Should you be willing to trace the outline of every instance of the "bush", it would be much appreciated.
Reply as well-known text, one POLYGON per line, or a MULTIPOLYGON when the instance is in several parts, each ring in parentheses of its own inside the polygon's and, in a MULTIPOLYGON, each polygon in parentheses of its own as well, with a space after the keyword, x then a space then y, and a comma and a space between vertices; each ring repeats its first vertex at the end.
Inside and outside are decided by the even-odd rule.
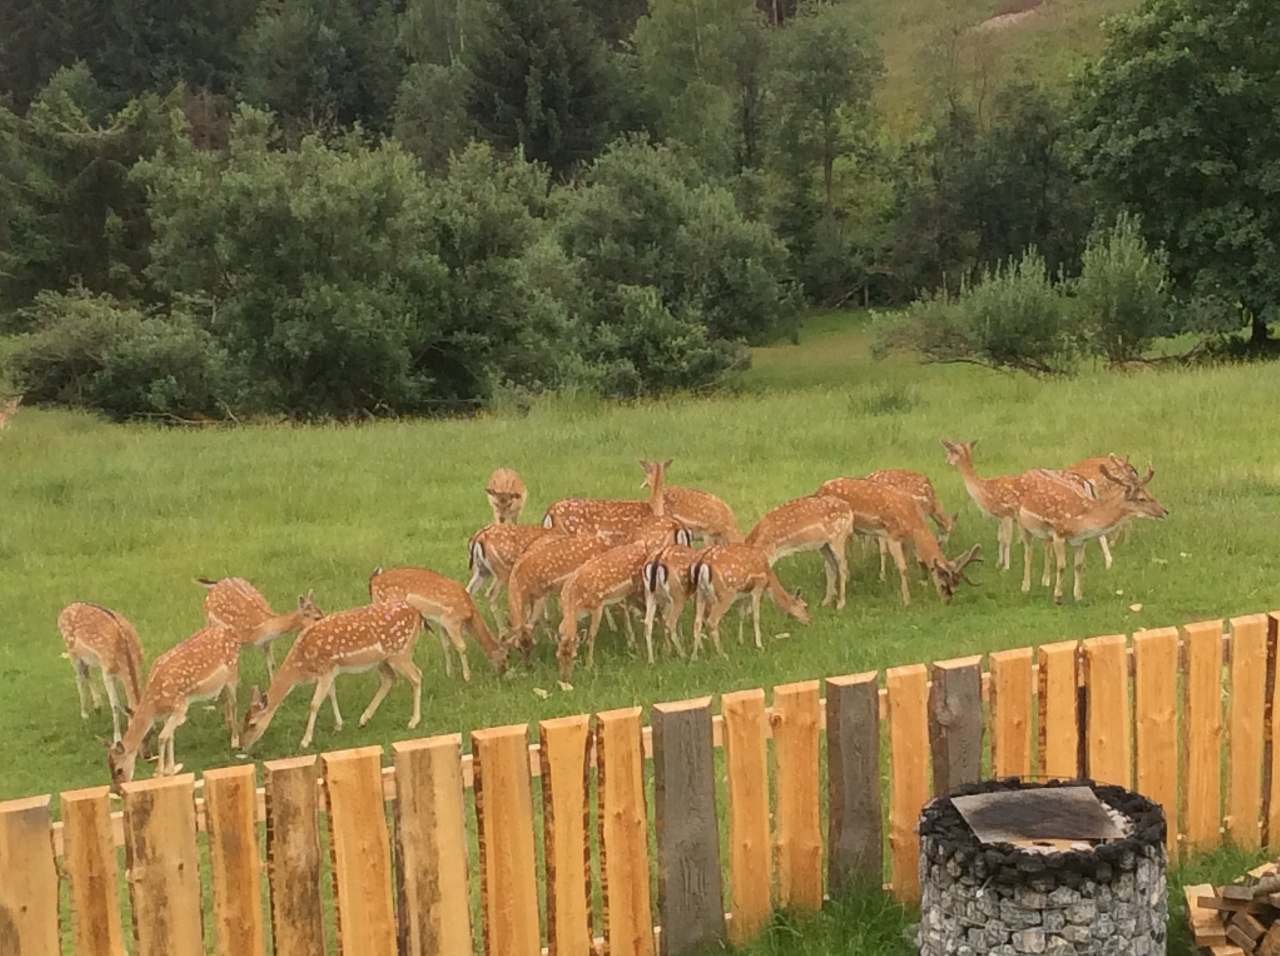
POLYGON ((207 332, 181 311, 163 317, 149 314, 109 297, 79 289, 64 293, 41 293, 29 311, 40 331, 21 337, 9 361, 17 384, 29 400, 88 405, 101 409, 117 420, 152 413, 181 419, 221 414, 227 382, 226 355, 207 332))
POLYGON ((1163 248, 1151 249, 1142 235, 1138 218, 1122 213, 1110 228, 1096 230, 1089 236, 1083 256, 1082 273, 1073 285, 1079 328, 1088 351, 1103 356, 1113 365, 1140 360, 1155 339, 1176 332, 1174 304, 1171 294, 1167 254, 1163 248))

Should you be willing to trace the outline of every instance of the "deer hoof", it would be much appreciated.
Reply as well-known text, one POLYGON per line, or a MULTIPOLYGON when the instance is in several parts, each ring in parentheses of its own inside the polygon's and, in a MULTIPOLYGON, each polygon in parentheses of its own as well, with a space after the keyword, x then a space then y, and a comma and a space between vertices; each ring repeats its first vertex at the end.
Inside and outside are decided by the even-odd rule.
POLYGON ((420 718, 414 718, 409 721, 407 725, 407 729, 416 729, 420 724, 420 718))

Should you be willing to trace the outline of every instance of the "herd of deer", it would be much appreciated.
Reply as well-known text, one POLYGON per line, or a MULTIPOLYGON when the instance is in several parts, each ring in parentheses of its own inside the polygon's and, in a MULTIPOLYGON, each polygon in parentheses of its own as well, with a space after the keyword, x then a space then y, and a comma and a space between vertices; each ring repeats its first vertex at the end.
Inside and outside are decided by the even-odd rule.
MULTIPOLYGON (((909 604, 909 552, 947 603, 979 554, 979 544, 950 560, 942 550, 956 520, 940 508, 931 480, 916 471, 888 470, 826 481, 815 492, 773 508, 743 537, 730 507, 713 493, 666 484, 669 461, 643 461, 648 497, 642 500, 567 498, 550 505, 540 526, 517 523, 528 496, 520 476, 507 468, 494 471, 485 489, 494 520, 469 540, 470 582, 465 586, 433 571, 409 567, 374 571, 369 581, 370 604, 326 616, 307 593, 290 613, 279 613, 243 578, 203 579, 206 627, 156 659, 144 685, 138 633, 123 616, 100 606, 76 602, 63 610, 58 622, 77 680, 83 717, 101 702, 89 671, 101 668, 112 710, 113 738, 108 757, 114 784, 129 780, 147 735, 158 721, 158 773, 176 773, 173 736, 191 702, 223 697, 232 748, 249 747, 261 737, 286 697, 298 684, 315 684, 301 748, 311 744, 318 712, 328 697, 338 730, 343 725, 334 682, 340 674, 378 669, 382 681, 359 722, 370 721, 399 674, 413 686, 412 729, 420 722, 421 674, 412 657, 422 628, 438 627, 448 674, 456 652, 464 679, 470 680, 466 636, 475 640, 500 674, 512 650, 529 657, 549 600, 557 597, 562 616, 554 639, 560 679, 569 681, 580 645, 579 621, 588 618, 585 640, 588 667, 602 619, 620 605, 630 644, 634 644, 633 614, 642 618, 647 659, 654 660, 653 631, 659 613, 670 650, 685 656, 678 627, 686 604, 694 602, 691 656, 698 657, 706 630, 717 653, 722 654, 719 624, 736 602, 748 599, 757 649, 763 647, 759 608, 765 595, 786 615, 808 624, 806 601, 784 589, 772 567, 785 555, 818 550, 826 568, 825 606, 845 606, 848 541, 855 535, 879 543, 881 581, 890 557, 897 567, 903 604, 909 604), (264 651, 270 684, 264 697, 256 688, 242 724, 236 711, 239 653, 250 644, 264 651), (500 591, 506 590, 505 622, 496 638, 472 598, 484 589, 492 611, 500 591), (273 661, 272 642, 297 630, 300 634, 278 668, 273 661)), ((1168 512, 1146 490, 1154 471, 1142 476, 1119 455, 1091 458, 1065 469, 1037 469, 1015 476, 981 478, 973 468, 973 442, 943 442, 948 463, 958 470, 975 505, 998 524, 998 567, 1009 570, 1015 526, 1024 544, 1023 592, 1031 588, 1032 540, 1045 541, 1044 585, 1049 585, 1051 552, 1056 562, 1055 601, 1061 601, 1067 544, 1074 548, 1074 595, 1081 599, 1084 546, 1097 538, 1110 568, 1108 535, 1133 517, 1164 518, 1168 512)), ((738 621, 741 642, 746 613, 738 621)))

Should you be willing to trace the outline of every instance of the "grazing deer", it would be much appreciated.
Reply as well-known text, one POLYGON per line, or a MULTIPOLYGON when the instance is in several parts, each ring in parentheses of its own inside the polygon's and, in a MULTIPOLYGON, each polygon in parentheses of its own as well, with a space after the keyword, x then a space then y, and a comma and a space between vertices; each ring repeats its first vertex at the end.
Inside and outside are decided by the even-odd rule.
POLYGON ((530 546, 516 562, 509 575, 507 585, 508 631, 504 638, 508 646, 519 647, 528 658, 533 645, 533 632, 536 622, 541 619, 548 596, 555 591, 580 567, 590 559, 610 549, 610 543, 593 534, 558 534, 541 539, 530 546))
POLYGON ((75 675, 82 719, 88 720, 88 699, 91 695, 94 711, 101 709, 101 700, 96 686, 91 679, 91 668, 100 668, 111 710, 113 730, 113 744, 121 740, 120 719, 123 714, 127 718, 137 707, 142 695, 142 651, 138 635, 132 624, 121 615, 109 609, 95 604, 76 602, 65 607, 58 616, 57 624, 75 675), (123 687, 127 708, 121 704, 117 691, 117 682, 123 687))
POLYGON ((0 430, 5 429, 8 425, 9 421, 16 415, 17 410, 23 399, 22 394, 8 399, 2 404, 0 404, 0 430))
POLYGON ((763 595, 767 592, 774 604, 783 612, 805 625, 811 623, 808 609, 798 590, 794 596, 787 593, 772 569, 766 552, 758 546, 746 543, 711 546, 696 556, 690 570, 690 577, 696 593, 692 656, 695 660, 700 652, 703 624, 707 624, 716 653, 725 657, 719 635, 719 622, 738 599, 750 595, 753 620, 755 647, 762 650, 763 644, 760 626, 760 606, 763 595))
MULTIPOLYGON (((937 526, 939 543, 946 544, 957 520, 957 515, 948 514, 941 509, 932 483, 928 477, 918 472, 899 469, 884 469, 867 474, 866 480, 885 485, 907 494, 916 499, 923 512, 937 526)), ((880 564, 879 578, 882 582, 886 580, 886 566, 889 555, 886 539, 881 536, 878 540, 880 564)))
POLYGON ((594 534, 603 535, 615 544, 623 543, 651 518, 665 515, 664 485, 667 462, 641 461, 646 476, 644 484, 650 488, 650 497, 645 501, 575 498, 563 499, 552 504, 543 518, 543 527, 571 534, 594 534))
POLYGON ((1063 482, 1043 477, 1027 482, 1022 493, 1018 517, 1024 545, 1024 571, 1022 590, 1029 593, 1031 586, 1031 561, 1030 546, 1032 537, 1051 540, 1056 560, 1054 602, 1061 603, 1067 543, 1074 548, 1073 595, 1078 602, 1083 596, 1084 547, 1087 542, 1113 530, 1131 517, 1161 519, 1168 515, 1168 510, 1146 491, 1146 486, 1154 476, 1154 470, 1149 468, 1146 477, 1138 478, 1112 472, 1104 464, 1102 475, 1125 486, 1123 496, 1096 500, 1085 497, 1063 482))
POLYGON ((174 736, 178 727, 186 722, 190 703, 222 697, 232 748, 239 748, 239 728, 236 711, 240 642, 233 630, 210 624, 160 656, 153 664, 140 700, 133 712, 122 740, 113 743, 107 753, 113 788, 133 779, 137 756, 148 733, 156 721, 164 720, 159 736, 159 762, 156 775, 174 775, 182 768, 175 760, 174 736))
MULTIPOLYGON (((665 485, 662 490, 664 513, 674 518, 695 536, 714 543, 727 543, 743 540, 734 515, 728 505, 719 497, 699 489, 677 486, 665 485)), ((652 493, 652 482, 670 466, 672 460, 668 459, 663 465, 661 472, 647 469, 644 484, 652 493)))
POLYGON ((496 596, 505 587, 511 571, 519 557, 535 542, 556 532, 538 525, 499 524, 495 523, 482 528, 473 535, 468 544, 468 562, 471 575, 467 585, 467 592, 475 596, 487 579, 489 583, 485 596, 493 610, 496 596))
POLYGON ((427 624, 435 623, 441 628, 440 641, 444 655, 447 675, 452 676, 450 642, 460 658, 463 680, 470 682, 471 676, 463 631, 471 634, 500 675, 505 671, 507 651, 493 636, 465 587, 453 580, 430 570, 413 567, 388 569, 376 568, 369 580, 370 599, 375 603, 390 600, 404 601, 417 609, 427 624))
POLYGON ((243 746, 247 749, 263 736, 281 704, 298 684, 316 683, 300 748, 307 749, 312 742, 318 710, 327 696, 331 703, 336 731, 341 731, 343 723, 337 700, 335 681, 340 674, 357 673, 379 668, 380 684, 359 722, 363 728, 372 718, 399 674, 412 685, 413 711, 407 728, 414 729, 421 723, 421 673, 413 659, 413 651, 425 623, 420 610, 403 601, 388 600, 332 614, 306 626, 294 643, 271 682, 265 697, 253 687, 251 704, 245 718, 243 746))
POLYGON ((690 572, 695 559, 700 552, 686 545, 670 543, 653 553, 642 569, 641 583, 645 600, 644 634, 649 662, 654 663, 652 634, 657 608, 661 606, 668 642, 679 656, 685 656, 679 637, 679 622, 688 599, 693 595, 693 585, 690 572))
POLYGON ((998 550, 997 567, 1006 571, 1010 568, 1014 526, 1017 520, 1019 491, 1019 476, 1004 476, 992 478, 980 478, 974 469, 971 452, 978 442, 954 442, 942 440, 948 464, 958 468, 970 497, 984 514, 998 522, 998 550))
POLYGON ((844 608, 847 577, 846 545, 853 532, 853 515, 842 499, 825 496, 807 496, 790 501, 766 513, 747 536, 745 543, 757 546, 764 550, 771 566, 787 555, 808 551, 820 551, 824 560, 826 579, 826 591, 821 605, 829 606, 834 602, 836 609, 844 608))
POLYGON ((222 625, 236 633, 243 645, 258 647, 264 655, 269 678, 274 672, 273 642, 322 617, 324 613, 314 604, 313 593, 309 591, 296 608, 284 614, 276 613, 260 592, 244 578, 227 577, 217 580, 197 578, 195 582, 208 590, 203 606, 207 622, 212 625, 222 625))
POLYGON ((498 468, 490 476, 486 485, 486 495, 491 508, 495 525, 516 524, 528 497, 526 488, 518 473, 508 468, 498 468))
POLYGON ((913 549, 917 560, 928 570, 941 600, 949 604, 960 581, 972 584, 963 571, 967 565, 980 560, 980 545, 975 545, 953 562, 947 559, 926 520, 923 510, 915 497, 888 485, 864 479, 838 478, 824 482, 817 494, 841 498, 853 512, 855 531, 875 536, 883 542, 899 571, 901 596, 904 607, 910 603, 906 550, 908 545, 913 549))

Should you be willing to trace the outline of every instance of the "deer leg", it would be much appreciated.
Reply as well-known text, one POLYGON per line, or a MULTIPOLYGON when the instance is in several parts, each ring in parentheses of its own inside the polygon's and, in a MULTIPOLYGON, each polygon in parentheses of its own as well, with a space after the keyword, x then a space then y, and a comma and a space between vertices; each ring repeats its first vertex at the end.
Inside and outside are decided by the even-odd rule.
MULTIPOLYGON (((100 711, 102 706, 102 697, 95 682, 92 679, 89 665, 83 664, 85 680, 91 696, 93 708, 95 712, 100 711)), ((107 672, 103 668, 101 672, 105 681, 107 672)))
POLYGON ((633 624, 631 608, 628 601, 624 601, 620 607, 620 611, 623 616, 627 640, 627 645, 629 650, 634 650, 636 642, 636 637, 633 624))
POLYGON ((379 686, 369 704, 361 715, 359 726, 364 727, 372 718, 390 690, 394 683, 395 672, 387 662, 383 662, 378 669, 380 681, 379 686))
POLYGON ((304 733, 299 745, 301 750, 310 747, 313 738, 317 714, 320 705, 328 695, 331 687, 336 678, 336 671, 317 678, 317 685, 310 704, 308 718, 304 733))
POLYGON ((1000 566, 1003 571, 1011 570, 1011 558, 1014 530, 1014 520, 1007 517, 1000 519, 999 539, 1000 543, 1000 566))
POLYGON ((702 633, 706 609, 706 601, 700 590, 695 595, 695 609, 692 638, 691 660, 697 660, 702 641, 702 633))
POLYGON ((89 717, 88 708, 89 699, 87 671, 87 665, 77 659, 73 658, 72 663, 80 704, 80 712, 82 719, 87 721, 89 717))
POLYGON ((708 614, 708 620, 712 643, 719 657, 726 657, 721 644, 719 633, 719 623, 731 607, 737 595, 731 594, 726 598, 718 599, 708 614))
POLYGON ((758 650, 763 650, 763 645, 760 624, 760 617, 761 601, 763 594, 763 588, 756 588, 751 593, 751 610, 753 618, 755 645, 758 650))
POLYGON ((824 562, 824 569, 826 581, 826 589, 822 603, 823 607, 832 606, 836 599, 836 589, 837 573, 834 556, 829 546, 824 545, 821 551, 824 562))
POLYGON ((1085 543, 1083 542, 1074 546, 1073 596, 1075 601, 1080 601, 1083 597, 1083 576, 1085 565, 1085 543))
MULTIPOLYGON (((587 665, 589 669, 594 669, 594 652, 595 642, 601 621, 608 608, 597 608, 591 612, 587 641, 587 665)), ((629 618, 629 614, 624 607, 622 611, 629 618)))
POLYGON ((405 654, 389 659, 388 664, 394 671, 404 677, 411 685, 413 697, 412 715, 407 725, 407 729, 414 729, 419 726, 421 718, 421 689, 422 683, 421 672, 412 659, 412 651, 408 650, 405 654))
POLYGON ((1029 593, 1031 589, 1032 557, 1031 542, 1031 533, 1024 528, 1021 533, 1023 549, 1023 555, 1024 571, 1021 589, 1023 593, 1029 593))
POLYGON ((888 548, 883 538, 877 537, 876 540, 878 545, 880 562, 879 571, 879 581, 883 583, 888 579, 886 574, 888 558, 888 548))
POLYGON ((606 623, 611 631, 616 631, 616 626, 610 609, 606 607, 604 610, 604 619, 606 623))
POLYGON ((1044 560, 1041 585, 1045 587, 1051 586, 1051 562, 1053 559, 1052 549, 1053 547, 1051 539, 1045 539, 1044 544, 1044 560))
POLYGON ((274 675, 274 662, 273 641, 268 641, 262 647, 263 654, 265 659, 269 683, 274 675))
POLYGON ((908 579, 909 577, 908 566, 902 541, 889 539, 887 544, 899 573, 901 594, 902 601, 904 606, 910 606, 910 595, 908 579))
POLYGON ((336 681, 331 684, 328 696, 330 701, 334 718, 334 723, 335 731, 341 731, 343 727, 343 720, 339 709, 338 700, 336 692, 336 681))
POLYGON ((1113 556, 1109 544, 1107 535, 1103 535, 1098 538, 1099 545, 1103 555, 1104 561, 1104 568, 1110 570, 1113 563, 1113 556))
POLYGON ((239 730, 237 708, 237 687, 235 683, 229 682, 224 686, 222 694, 224 706, 224 716, 229 729, 231 749, 239 749, 239 730))
POLYGON ((1052 538, 1056 561, 1056 571, 1054 591, 1054 601, 1058 604, 1062 603, 1063 578, 1065 573, 1066 555, 1065 541, 1056 535, 1052 538))
POLYGON ((847 536, 828 546, 831 550, 837 572, 838 586, 838 597, 836 605, 837 610, 844 609, 846 602, 846 591, 848 576, 848 570, 846 554, 848 541, 847 536))
POLYGON ((446 677, 452 677, 453 672, 452 657, 449 644, 449 639, 445 631, 443 625, 437 635, 441 646, 443 654, 446 673, 446 677))
POLYGON ((121 708, 114 679, 103 670, 104 682, 111 711, 113 730, 113 743, 118 743, 121 739, 119 723, 121 708))
POLYGON ((652 635, 657 607, 656 595, 646 590, 645 599, 644 636, 646 646, 647 660, 650 665, 654 664, 654 653, 652 635))
POLYGON ((684 604, 677 606, 675 602, 671 600, 664 609, 664 623, 666 624, 667 638, 670 645, 678 656, 682 659, 686 656, 679 637, 679 623, 684 604))
POLYGON ((745 624, 747 612, 747 608, 744 606, 739 608, 738 621, 738 641, 740 646, 745 643, 745 624))
POLYGON ((166 719, 159 733, 159 760, 155 776, 166 776, 172 773, 170 767, 174 765, 174 756, 173 741, 179 721, 179 715, 176 711, 166 719))
MULTIPOLYGON (((456 651, 460 661, 462 675, 464 682, 471 682, 471 673, 467 653, 467 647, 460 622, 452 618, 441 619, 441 640, 443 645, 446 634, 448 640, 456 651)), ((448 657, 448 647, 445 651, 448 657)))

